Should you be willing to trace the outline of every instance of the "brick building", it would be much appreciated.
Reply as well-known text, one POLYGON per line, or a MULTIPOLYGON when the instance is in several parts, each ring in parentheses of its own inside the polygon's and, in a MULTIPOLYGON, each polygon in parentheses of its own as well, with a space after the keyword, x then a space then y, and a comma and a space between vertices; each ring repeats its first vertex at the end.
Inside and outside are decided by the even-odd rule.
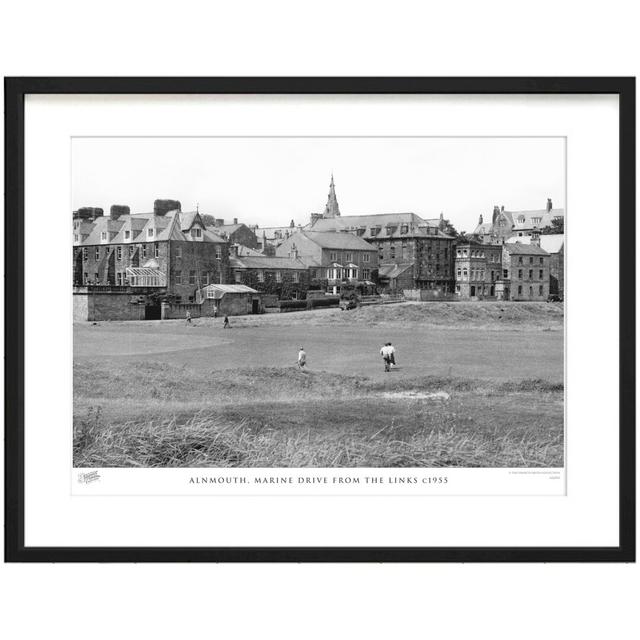
POLYGON ((152 213, 130 214, 127 207, 112 206, 109 216, 100 215, 90 218, 76 216, 74 220, 73 263, 73 280, 75 286, 98 285, 115 287, 146 288, 153 287, 167 295, 189 300, 193 298, 197 289, 211 283, 227 282, 229 275, 228 242, 204 226, 198 212, 183 212, 178 209, 167 211, 165 206, 155 206, 152 213))
POLYGON ((258 244, 257 239, 255 234, 248 226, 243 223, 239 223, 237 218, 234 218, 232 224, 225 224, 224 219, 216 219, 211 216, 206 216, 205 221, 214 220, 214 225, 207 224, 206 228, 226 240, 231 244, 238 244, 253 249, 258 249, 258 244))
POLYGON ((414 213, 387 213, 368 215, 341 215, 339 208, 332 176, 327 204, 323 214, 312 214, 310 231, 329 232, 347 232, 364 240, 376 248, 380 267, 379 282, 382 289, 399 290, 409 288, 438 290, 444 293, 450 293, 454 291, 453 255, 454 237, 445 233, 446 223, 442 214, 436 219, 426 220, 414 213))
POLYGON ((535 244, 525 244, 518 242, 502 244, 502 279, 496 282, 496 295, 498 299, 522 301, 547 301, 549 294, 549 278, 550 256, 545 250, 535 244))
POLYGON ((309 271, 310 287, 338 293, 354 288, 366 292, 373 290, 378 277, 378 255, 376 249, 362 239, 349 233, 308 231, 304 230, 290 235, 276 250, 276 257, 299 259, 309 271))
POLYGON ((455 278, 456 282, 455 289, 457 295, 462 299, 492 299, 496 297, 496 284, 502 277, 502 247, 498 245, 483 244, 479 242, 469 241, 459 243, 455 249, 455 278))

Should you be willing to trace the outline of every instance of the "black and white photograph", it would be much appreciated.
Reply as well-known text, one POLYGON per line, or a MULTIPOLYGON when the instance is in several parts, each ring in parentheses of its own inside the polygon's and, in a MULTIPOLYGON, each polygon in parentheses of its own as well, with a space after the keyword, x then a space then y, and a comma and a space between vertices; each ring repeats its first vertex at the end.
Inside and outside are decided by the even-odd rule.
POLYGON ((73 467, 84 470, 114 468, 382 468, 494 468, 563 469, 565 462, 565 285, 566 145, 565 137, 348 137, 74 137, 71 142, 73 337, 73 467))

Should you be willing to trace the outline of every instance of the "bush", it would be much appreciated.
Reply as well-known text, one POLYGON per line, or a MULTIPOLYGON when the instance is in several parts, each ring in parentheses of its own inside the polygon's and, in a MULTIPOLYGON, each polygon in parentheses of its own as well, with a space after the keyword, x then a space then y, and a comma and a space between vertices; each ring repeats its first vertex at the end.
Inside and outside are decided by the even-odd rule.
POLYGON ((336 296, 328 296, 321 298, 312 298, 307 300, 307 308, 310 309, 320 307, 338 306, 339 302, 339 298, 336 296))
POLYGON ((279 305, 281 311, 290 311, 302 309, 307 309, 307 301, 303 300, 280 300, 279 305))

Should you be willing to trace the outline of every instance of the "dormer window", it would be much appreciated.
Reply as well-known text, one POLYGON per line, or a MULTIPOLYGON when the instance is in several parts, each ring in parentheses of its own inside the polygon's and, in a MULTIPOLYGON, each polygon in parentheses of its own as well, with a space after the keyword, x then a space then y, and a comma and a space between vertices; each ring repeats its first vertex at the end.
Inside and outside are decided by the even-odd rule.
POLYGON ((101 241, 107 241, 107 232, 101 232, 101 241))
POLYGON ((401 227, 401 233, 404 234, 408 233, 409 228, 408 225, 409 224, 403 224, 401 227))
POLYGON ((79 242, 79 234, 74 234, 74 240, 75 242, 79 242))
POLYGON ((153 228, 149 228, 147 231, 147 235, 150 239, 151 238, 154 236, 154 230, 153 228))
POLYGON ((191 230, 191 236, 194 238, 198 238, 202 237, 202 231, 200 227, 193 227, 191 230))
POLYGON ((518 218, 518 222, 522 224, 523 223, 525 222, 525 217, 524 215, 520 215, 518 218))
POLYGON ((124 238, 125 240, 129 240, 131 236, 131 231, 129 230, 125 230, 124 233, 124 238))
POLYGON ((538 225, 542 222, 542 218, 540 217, 534 217, 533 219, 532 217, 532 222, 534 225, 538 225))

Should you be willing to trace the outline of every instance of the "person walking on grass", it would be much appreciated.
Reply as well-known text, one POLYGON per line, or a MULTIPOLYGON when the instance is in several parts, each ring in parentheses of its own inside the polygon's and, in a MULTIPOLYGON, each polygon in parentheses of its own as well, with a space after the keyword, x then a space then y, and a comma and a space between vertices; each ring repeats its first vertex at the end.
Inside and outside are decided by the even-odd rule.
POLYGON ((306 365, 306 352, 305 352, 303 347, 300 347, 300 349, 298 353, 298 358, 297 362, 299 370, 304 370, 304 369, 306 365))
POLYGON ((389 347, 390 343, 385 343, 383 347, 381 348, 380 353, 383 359, 384 365, 384 371, 389 373, 390 369, 390 364, 391 364, 389 347))
POLYGON ((186 314, 186 322, 187 324, 191 324, 192 320, 190 311, 187 311, 186 314))
POLYGON ((230 324, 229 321, 228 316, 225 316, 224 318, 223 329, 230 328, 230 324))

